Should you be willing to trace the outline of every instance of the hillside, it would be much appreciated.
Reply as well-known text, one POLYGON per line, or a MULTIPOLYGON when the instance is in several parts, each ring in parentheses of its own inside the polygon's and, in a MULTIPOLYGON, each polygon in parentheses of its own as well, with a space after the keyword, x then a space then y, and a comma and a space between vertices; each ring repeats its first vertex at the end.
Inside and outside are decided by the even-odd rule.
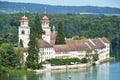
POLYGON ((20 3, 10 2, 6 2, 0 1, 0 13, 18 13, 23 12, 24 7, 26 8, 27 12, 32 13, 43 13, 44 11, 44 7, 47 7, 47 13, 50 14, 75 14, 84 13, 88 13, 103 14, 120 14, 120 9, 118 8, 105 7, 89 6, 56 6, 41 4, 25 3, 20 3))

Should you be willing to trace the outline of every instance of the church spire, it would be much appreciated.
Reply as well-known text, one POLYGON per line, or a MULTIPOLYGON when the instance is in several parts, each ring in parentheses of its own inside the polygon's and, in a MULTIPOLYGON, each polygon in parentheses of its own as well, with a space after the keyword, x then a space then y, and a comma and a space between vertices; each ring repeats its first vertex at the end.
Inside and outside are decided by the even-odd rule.
POLYGON ((24 6, 23 12, 24 16, 22 17, 21 18, 20 23, 21 21, 21 26, 25 26, 28 27, 28 20, 29 22, 28 17, 26 17, 26 16, 25 13, 26 15, 26 10, 24 6))

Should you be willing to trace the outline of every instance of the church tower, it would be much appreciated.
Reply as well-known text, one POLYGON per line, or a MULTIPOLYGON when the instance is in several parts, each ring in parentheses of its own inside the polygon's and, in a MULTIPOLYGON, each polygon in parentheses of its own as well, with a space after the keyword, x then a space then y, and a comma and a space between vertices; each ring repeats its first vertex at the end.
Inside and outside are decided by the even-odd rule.
POLYGON ((48 42, 49 44, 50 42, 50 30, 49 23, 50 23, 49 19, 46 15, 42 18, 41 22, 42 30, 43 30, 42 39, 48 42))
POLYGON ((20 21, 20 25, 18 33, 19 34, 19 38, 18 42, 20 42, 21 39, 23 43, 23 47, 28 47, 28 45, 30 38, 29 40, 30 32, 30 27, 28 26, 28 22, 29 22, 28 18, 24 15, 21 19, 20 21))

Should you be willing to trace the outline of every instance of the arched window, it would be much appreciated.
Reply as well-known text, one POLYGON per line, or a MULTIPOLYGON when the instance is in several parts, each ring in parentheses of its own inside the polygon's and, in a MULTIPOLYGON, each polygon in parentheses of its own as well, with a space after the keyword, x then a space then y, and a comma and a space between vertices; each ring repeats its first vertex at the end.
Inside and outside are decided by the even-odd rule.
POLYGON ((43 32, 44 36, 46 33, 44 30, 43 32))
POLYGON ((26 31, 22 30, 21 34, 25 34, 25 32, 26 31))

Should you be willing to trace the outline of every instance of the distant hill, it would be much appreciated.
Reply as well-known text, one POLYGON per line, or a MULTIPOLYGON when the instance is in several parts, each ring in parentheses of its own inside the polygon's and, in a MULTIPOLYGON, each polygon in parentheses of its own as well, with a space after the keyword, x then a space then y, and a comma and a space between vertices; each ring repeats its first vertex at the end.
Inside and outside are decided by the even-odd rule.
POLYGON ((26 8, 27 12, 32 13, 43 13, 44 11, 44 7, 47 7, 47 13, 52 14, 80 14, 78 13, 87 14, 95 14, 93 13, 98 14, 120 14, 120 9, 118 8, 105 7, 89 6, 56 6, 50 5, 40 4, 26 3, 22 3, 8 2, 0 1, 0 13, 18 13, 23 12, 24 7, 26 8))

